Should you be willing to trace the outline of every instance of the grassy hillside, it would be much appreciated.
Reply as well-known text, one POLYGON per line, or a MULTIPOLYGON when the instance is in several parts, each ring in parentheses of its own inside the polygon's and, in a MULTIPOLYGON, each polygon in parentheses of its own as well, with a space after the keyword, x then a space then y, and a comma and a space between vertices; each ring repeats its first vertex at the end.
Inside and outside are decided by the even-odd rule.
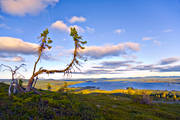
POLYGON ((0 119, 5 120, 30 120, 34 119, 34 120, 38 119, 43 120, 50 119, 65 120, 180 120, 180 104, 141 104, 137 102, 133 102, 132 96, 124 95, 98 94, 77 94, 61 92, 41 91, 42 95, 38 95, 30 92, 30 93, 14 95, 11 97, 7 96, 8 85, 0 83, 0 119))

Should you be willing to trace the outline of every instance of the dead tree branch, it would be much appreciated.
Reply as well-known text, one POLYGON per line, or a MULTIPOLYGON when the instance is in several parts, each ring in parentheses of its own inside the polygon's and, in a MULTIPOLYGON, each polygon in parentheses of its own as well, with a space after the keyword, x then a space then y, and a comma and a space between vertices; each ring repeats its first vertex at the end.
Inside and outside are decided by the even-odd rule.
POLYGON ((18 71, 19 69, 24 67, 25 65, 26 64, 22 64, 19 66, 15 66, 15 67, 14 71, 13 68, 7 65, 1 64, 0 67, 4 67, 6 68, 2 71, 6 71, 6 70, 11 72, 11 78, 12 76, 11 80, 8 92, 10 97, 10 94, 11 96, 12 90, 13 88, 13 93, 16 93, 18 91, 22 92, 25 90, 20 86, 19 85, 17 79, 16 80, 15 76, 17 73, 20 74, 18 71))

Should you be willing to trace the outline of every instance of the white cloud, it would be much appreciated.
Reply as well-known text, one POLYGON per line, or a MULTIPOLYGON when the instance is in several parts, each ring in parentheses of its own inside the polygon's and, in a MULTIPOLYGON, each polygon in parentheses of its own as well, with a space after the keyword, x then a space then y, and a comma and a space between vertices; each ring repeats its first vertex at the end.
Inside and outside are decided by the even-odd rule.
POLYGON ((144 41, 148 40, 152 40, 154 38, 150 37, 143 37, 142 40, 144 41))
POLYGON ((87 56, 91 58, 98 59, 100 59, 104 57, 113 56, 125 55, 130 50, 135 51, 139 51, 140 49, 140 45, 137 43, 129 42, 125 42, 127 43, 120 43, 116 45, 112 45, 98 46, 92 46, 86 47, 83 51, 82 49, 81 54, 87 56))
POLYGON ((123 29, 116 29, 114 32, 114 33, 119 34, 120 34, 126 31, 123 29))
POLYGON ((165 29, 167 30, 163 30, 163 32, 168 33, 169 32, 173 32, 173 29, 165 29))
POLYGON ((22 16, 26 14, 35 14, 41 11, 47 7, 48 5, 52 5, 57 3, 58 2, 60 1, 58 0, 0 0, 0 4, 2 11, 3 11, 12 15, 15 15, 22 16))
POLYGON ((7 37, 0 37, 0 61, 11 62, 22 62, 26 61, 20 56, 18 55, 32 55, 37 54, 37 53, 39 46, 39 45, 33 43, 25 42, 22 40, 17 38, 7 37))
POLYGON ((22 40, 17 38, 7 37, 0 37, 0 54, 4 53, 7 54, 35 54, 37 52, 39 45, 33 43, 25 42, 22 40))
POLYGON ((23 58, 20 56, 16 56, 14 57, 6 58, 0 57, 0 61, 11 62, 24 62, 25 61, 24 58, 23 58))
POLYGON ((178 57, 172 57, 170 58, 166 58, 161 60, 159 64, 162 65, 167 65, 175 63, 179 61, 180 61, 180 58, 178 57))
POLYGON ((86 18, 81 16, 80 17, 74 16, 69 20, 70 23, 81 22, 85 22, 86 20, 86 18))
POLYGON ((69 27, 62 21, 59 20, 57 21, 51 25, 51 27, 59 30, 69 32, 69 27))
POLYGON ((62 21, 59 20, 57 21, 51 25, 52 28, 57 29, 61 31, 68 32, 70 32, 70 28, 73 27, 75 27, 76 28, 78 32, 82 32, 82 33, 86 31, 81 27, 76 25, 69 26, 67 25, 62 21))
POLYGON ((161 44, 162 43, 154 38, 156 37, 143 37, 142 40, 145 41, 152 41, 155 45, 160 46, 161 44))
POLYGON ((14 62, 23 62, 24 60, 25 59, 19 56, 16 57, 15 57, 11 60, 14 62))

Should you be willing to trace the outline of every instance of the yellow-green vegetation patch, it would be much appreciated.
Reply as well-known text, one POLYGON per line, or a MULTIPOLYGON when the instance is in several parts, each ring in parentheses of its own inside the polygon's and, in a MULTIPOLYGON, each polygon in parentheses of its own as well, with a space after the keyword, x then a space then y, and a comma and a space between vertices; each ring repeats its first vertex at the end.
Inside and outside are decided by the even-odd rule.
POLYGON ((180 91, 171 91, 155 90, 148 90, 134 89, 131 88, 127 89, 118 89, 109 91, 105 90, 95 89, 85 89, 73 92, 77 94, 78 94, 82 93, 80 94, 88 94, 97 93, 112 94, 119 93, 131 95, 146 95, 153 96, 157 98, 171 99, 174 100, 180 101, 180 91))

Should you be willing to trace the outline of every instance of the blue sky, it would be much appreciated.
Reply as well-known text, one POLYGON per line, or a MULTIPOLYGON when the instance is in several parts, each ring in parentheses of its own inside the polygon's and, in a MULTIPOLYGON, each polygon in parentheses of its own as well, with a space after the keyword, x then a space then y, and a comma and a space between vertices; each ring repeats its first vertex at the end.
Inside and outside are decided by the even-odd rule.
MULTIPOLYGON (((50 33, 49 35, 53 41, 53 49, 47 53, 48 58, 43 58, 40 62, 38 67, 44 66, 42 67, 49 69, 62 69, 72 58, 69 51, 73 49, 73 42, 69 35, 69 28, 75 25, 79 32, 88 43, 82 54, 88 58, 87 62, 83 63, 83 67, 81 68, 81 72, 77 71, 77 73, 72 75, 72 78, 109 78, 118 77, 169 76, 180 76, 180 51, 179 47, 180 31, 180 0, 112 0, 114 1, 106 0, 30 0, 0 0, 0 60, 1 64, 6 64, 12 66, 19 65, 24 62, 27 66, 28 71, 24 72, 27 78, 31 76, 34 62, 36 59, 36 53, 34 50, 37 46, 39 42, 37 38, 44 29, 48 28, 50 33)), ((41 77, 48 78, 66 78, 60 74, 55 74, 53 75, 41 75, 41 77)), ((0 78, 9 78, 9 72, 0 72, 0 78)))

